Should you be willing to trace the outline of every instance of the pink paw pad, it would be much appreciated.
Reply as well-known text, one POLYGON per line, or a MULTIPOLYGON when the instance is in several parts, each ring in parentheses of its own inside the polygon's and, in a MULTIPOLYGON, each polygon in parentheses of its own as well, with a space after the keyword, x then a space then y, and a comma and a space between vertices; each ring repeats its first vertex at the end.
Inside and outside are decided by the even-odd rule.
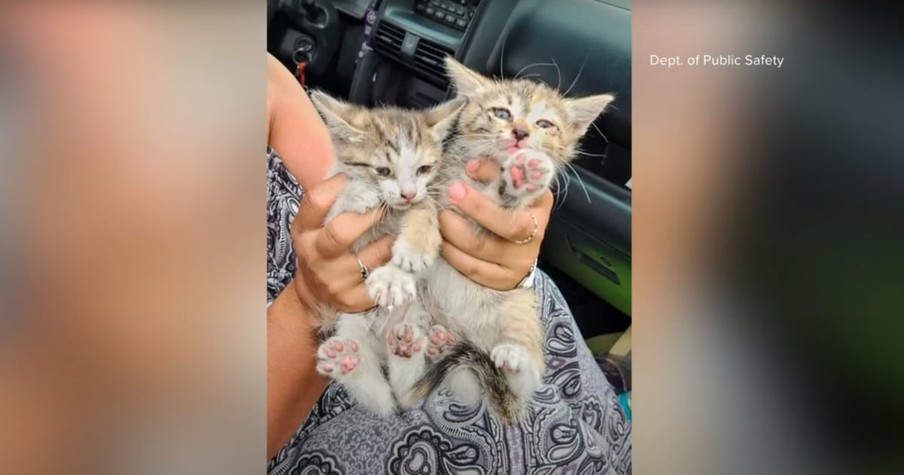
POLYGON ((448 348, 457 341, 455 335, 447 330, 446 328, 440 325, 435 325, 431 330, 429 337, 429 343, 427 351, 428 357, 437 358, 443 355, 448 348))
POLYGON ((519 189, 523 188, 529 192, 533 192, 545 186, 544 180, 548 174, 548 170, 544 164, 544 161, 536 158, 527 158, 525 152, 515 157, 515 164, 509 167, 509 172, 514 189, 519 189))
POLYGON ((344 341, 334 336, 322 344, 318 350, 317 358, 318 358, 317 370, 322 374, 327 375, 335 374, 339 372, 343 374, 348 374, 355 370, 359 364, 360 360, 357 354, 359 347, 356 341, 348 339, 344 341))
POLYGON ((525 175, 525 171, 524 167, 520 166, 512 166, 510 170, 510 174, 515 188, 520 188, 524 181, 525 175))
POLYGON ((418 334, 416 328, 411 325, 403 322, 387 335, 387 341, 389 346, 395 355, 408 358, 419 352, 423 349, 423 340, 418 334))

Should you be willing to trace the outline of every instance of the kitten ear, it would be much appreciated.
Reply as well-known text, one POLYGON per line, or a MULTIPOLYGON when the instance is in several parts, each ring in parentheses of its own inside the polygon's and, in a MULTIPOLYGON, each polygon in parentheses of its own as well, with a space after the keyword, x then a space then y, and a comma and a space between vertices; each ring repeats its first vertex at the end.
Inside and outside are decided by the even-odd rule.
POLYGON ((444 141, 454 129, 461 111, 467 102, 464 98, 457 98, 439 105, 427 111, 426 120, 428 126, 438 141, 444 141))
POLYGON ((615 98, 613 94, 602 94, 576 99, 570 99, 566 101, 571 113, 572 121, 572 125, 582 136, 593 122, 615 98))
POLYGON ((323 92, 314 90, 309 95, 309 96, 315 108, 319 113, 327 127, 332 137, 352 142, 360 141, 364 133, 350 124, 356 111, 357 107, 351 104, 336 99, 323 92))
POLYGON ((472 97, 477 93, 490 85, 491 80, 470 69, 450 56, 446 56, 445 61, 447 74, 455 91, 457 96, 472 97))

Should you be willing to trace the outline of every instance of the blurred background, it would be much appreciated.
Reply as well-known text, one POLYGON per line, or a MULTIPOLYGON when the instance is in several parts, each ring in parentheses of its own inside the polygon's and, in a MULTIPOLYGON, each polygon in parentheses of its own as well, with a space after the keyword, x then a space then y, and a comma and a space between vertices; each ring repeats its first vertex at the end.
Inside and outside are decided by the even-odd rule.
POLYGON ((902 67, 893 45, 900 44, 900 33, 880 10, 800 2, 634 2, 635 149, 634 218, 635 414, 635 467, 639 473, 902 473, 904 348, 897 339, 902 329, 901 260, 904 151, 897 112, 904 101, 902 67), (662 67, 649 64, 649 55, 750 55, 784 56, 783 67, 662 67))
POLYGON ((110 2, 15 2, 0 6, 0 150, 3 190, 0 315, 0 473, 252 473, 265 467, 265 223, 266 177, 263 159, 266 139, 264 28, 265 6, 227 3, 211 7, 193 3, 159 5, 110 2))
MULTIPOLYGON (((904 160, 899 112, 904 98, 898 14, 873 7, 791 2, 633 1, 633 147, 632 152, 634 385, 634 467, 641 474, 852 473, 903 473, 904 346, 897 340, 902 331, 904 160), (650 66, 649 55, 746 54, 783 56, 783 68, 650 66)), ((247 473, 265 468, 264 202, 265 82, 266 6, 243 3, 156 5, 31 2, 0 7, 0 345, 0 470, 4 473, 247 473)))

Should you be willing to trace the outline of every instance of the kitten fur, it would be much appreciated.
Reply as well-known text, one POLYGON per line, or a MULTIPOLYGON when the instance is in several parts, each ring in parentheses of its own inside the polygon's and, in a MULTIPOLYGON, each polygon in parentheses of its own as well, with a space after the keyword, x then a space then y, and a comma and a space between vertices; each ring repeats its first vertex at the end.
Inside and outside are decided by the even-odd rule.
MULTIPOLYGON (((605 94, 576 99, 565 98, 557 91, 545 85, 525 80, 493 80, 469 69, 451 58, 447 58, 446 67, 458 99, 467 101, 459 116, 458 132, 449 143, 436 181, 441 184, 463 179, 502 207, 518 210, 528 207, 548 189, 556 171, 574 158, 578 141, 615 96, 605 94), (465 162, 476 156, 490 157, 500 164, 503 173, 497 181, 485 184, 470 180, 465 173, 465 162)), ((483 287, 457 271, 440 258, 418 284, 418 302, 440 328, 460 342, 439 347, 440 360, 430 367, 408 396, 406 404, 422 399, 444 382, 464 402, 475 403, 485 393, 491 407, 505 424, 512 424, 523 418, 532 394, 540 386, 545 369, 542 327, 533 290, 520 288, 508 291, 499 291, 483 287)), ((528 229, 522 234, 525 239, 532 231, 528 229)), ((480 231, 489 232, 471 221, 480 231)), ((534 239, 542 239, 542 231, 534 239)))
POLYGON ((321 335, 334 334, 319 346, 317 371, 340 382, 361 405, 383 416, 396 412, 396 398, 407 393, 423 370, 426 345, 422 336, 426 325, 409 308, 416 291, 415 275, 432 265, 437 258, 442 240, 438 228, 436 204, 437 191, 429 186, 440 169, 444 141, 454 129, 461 103, 450 102, 426 111, 416 111, 388 107, 371 110, 337 100, 323 93, 313 91, 311 99, 329 129, 337 157, 331 175, 344 172, 349 180, 325 219, 326 227, 339 214, 347 212, 363 213, 382 206, 388 208, 385 217, 351 247, 355 253, 384 235, 396 235, 391 261, 385 266, 372 270, 366 281, 368 290, 379 306, 361 314, 341 313, 329 308, 319 309, 321 335), (383 366, 387 367, 388 379, 383 372, 383 366))

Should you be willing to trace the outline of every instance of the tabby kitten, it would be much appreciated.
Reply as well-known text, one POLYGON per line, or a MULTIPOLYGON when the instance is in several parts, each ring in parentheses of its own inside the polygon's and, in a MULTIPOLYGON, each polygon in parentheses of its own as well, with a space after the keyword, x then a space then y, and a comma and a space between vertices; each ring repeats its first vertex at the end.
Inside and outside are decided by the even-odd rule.
MULTIPOLYGON (((459 117, 458 130, 445 153, 437 181, 465 180, 501 206, 515 210, 528 207, 548 188, 557 170, 575 157, 578 141, 614 97, 608 94, 570 100, 546 85, 525 80, 491 80, 450 58, 446 58, 447 71, 458 97, 467 101, 459 117), (472 181, 465 173, 465 162, 477 156, 491 157, 501 166, 502 174, 496 182, 485 184, 472 181)), ((540 386, 545 367, 543 351, 543 333, 533 290, 523 288, 503 292, 482 287, 440 259, 424 278, 418 289, 418 302, 436 323, 429 336, 428 354, 437 360, 409 394, 406 405, 423 398, 443 382, 465 403, 477 404, 485 391, 493 409, 505 423, 512 423, 523 417, 532 394, 540 386)))
POLYGON ((425 365, 421 335, 424 324, 408 310, 416 292, 415 275, 433 264, 439 252, 441 242, 436 215, 435 190, 429 186, 439 171, 444 141, 454 128, 462 103, 450 102, 426 111, 413 111, 395 108, 368 109, 339 101, 323 93, 313 92, 311 98, 331 133, 336 154, 333 174, 346 173, 348 182, 326 218, 327 223, 342 212, 362 213, 383 206, 387 207, 387 214, 372 230, 352 246, 355 253, 383 235, 396 235, 391 262, 372 271, 365 281, 369 292, 379 306, 364 313, 347 314, 321 308, 321 333, 335 333, 317 349, 317 371, 340 382, 362 406, 382 415, 392 414, 397 407, 393 394, 406 394, 425 365), (384 364, 388 372, 388 381, 383 372, 384 364))

